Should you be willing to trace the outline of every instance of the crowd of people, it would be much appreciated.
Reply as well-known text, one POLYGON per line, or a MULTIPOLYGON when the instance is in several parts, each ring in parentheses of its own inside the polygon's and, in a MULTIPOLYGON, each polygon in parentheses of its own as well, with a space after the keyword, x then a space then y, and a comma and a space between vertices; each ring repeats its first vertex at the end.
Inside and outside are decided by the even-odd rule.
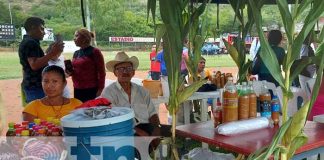
MULTIPOLYGON (((19 47, 19 56, 23 71, 22 91, 26 98, 26 103, 28 103, 23 112, 23 120, 31 121, 36 118, 45 119, 48 117, 60 118, 67 114, 86 101, 101 97, 109 99, 113 106, 121 106, 134 108, 136 125, 135 130, 137 135, 166 135, 165 130, 169 130, 169 126, 161 125, 159 119, 158 115, 148 91, 131 81, 139 64, 139 61, 136 56, 130 57, 124 52, 118 52, 113 60, 109 61, 105 64, 103 55, 99 49, 91 45, 91 41, 94 36, 91 32, 83 28, 77 30, 74 35, 74 42, 80 49, 74 52, 72 60, 64 60, 62 53, 64 46, 63 41, 55 41, 45 54, 40 45, 40 41, 44 36, 45 21, 40 18, 36 17, 30 17, 25 22, 24 27, 27 33, 24 37, 19 47), (106 69, 117 77, 117 81, 113 83, 105 88, 105 83, 106 69), (74 98, 71 98, 66 85, 66 77, 72 77, 74 93, 74 98)), ((154 45, 150 54, 151 66, 150 75, 153 80, 161 80, 163 88, 164 96, 168 97, 168 77, 163 49, 159 51, 154 45)), ((266 80, 273 83, 277 86, 279 85, 271 75, 260 56, 262 46, 258 47, 253 59, 252 74, 257 74, 260 80, 266 80)), ((275 54, 281 67, 283 64, 283 59, 285 55, 285 50, 280 46, 283 36, 279 30, 271 30, 267 35, 269 43, 275 54)), ((188 84, 192 84, 192 76, 188 72, 185 61, 188 61, 188 48, 184 47, 182 52, 181 71, 181 75, 188 78, 188 84)), ((299 78, 301 85, 309 78, 313 78, 317 67, 312 63, 302 73, 299 78)), ((200 78, 211 78, 211 71, 205 68, 206 59, 201 57, 197 67, 200 78)), ((303 45, 302 52, 300 58, 314 56, 309 39, 303 45)))

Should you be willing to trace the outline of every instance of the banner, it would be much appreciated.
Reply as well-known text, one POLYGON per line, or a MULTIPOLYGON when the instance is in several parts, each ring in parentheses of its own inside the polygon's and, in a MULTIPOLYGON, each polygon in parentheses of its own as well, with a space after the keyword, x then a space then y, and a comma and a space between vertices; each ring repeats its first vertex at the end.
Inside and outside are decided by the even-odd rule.
POLYGON ((15 38, 15 29, 14 25, 10 24, 0 24, 0 40, 14 40, 15 38))
POLYGON ((109 41, 112 42, 132 42, 130 43, 137 42, 155 42, 155 38, 151 37, 109 37, 109 41))

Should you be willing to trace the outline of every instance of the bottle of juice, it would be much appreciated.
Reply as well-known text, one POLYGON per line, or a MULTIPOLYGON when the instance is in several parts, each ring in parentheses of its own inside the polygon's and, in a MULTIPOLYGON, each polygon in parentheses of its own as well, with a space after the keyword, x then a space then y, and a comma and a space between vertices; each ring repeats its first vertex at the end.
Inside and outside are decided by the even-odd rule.
POLYGON ((237 121, 238 119, 238 95, 236 87, 234 83, 233 82, 233 78, 231 77, 229 77, 228 81, 224 87, 223 98, 223 115, 222 117, 223 123, 234 121, 237 121))
POLYGON ((257 98, 256 93, 255 93, 253 88, 252 81, 249 81, 248 85, 249 99, 249 118, 256 118, 257 116, 257 98))
POLYGON ((239 120, 248 119, 249 117, 249 94, 247 88, 247 83, 245 82, 243 82, 241 88, 240 95, 239 93, 238 108, 238 118, 239 120))
POLYGON ((262 81, 262 86, 260 96, 260 107, 261 117, 264 117, 271 118, 271 95, 267 87, 266 86, 266 81, 262 81))

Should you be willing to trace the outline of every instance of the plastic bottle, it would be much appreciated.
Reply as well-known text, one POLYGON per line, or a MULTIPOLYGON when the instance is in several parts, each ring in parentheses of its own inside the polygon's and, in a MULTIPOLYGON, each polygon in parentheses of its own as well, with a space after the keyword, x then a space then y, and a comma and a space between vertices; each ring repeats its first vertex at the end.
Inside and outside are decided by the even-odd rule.
POLYGON ((45 134, 45 129, 41 128, 42 129, 38 129, 38 136, 45 136, 46 132, 45 134))
POLYGON ((215 109, 214 107, 213 109, 212 113, 213 111, 214 122, 214 126, 215 128, 220 124, 222 123, 222 106, 220 100, 220 98, 217 98, 217 101, 215 109))
POLYGON ((22 130, 21 135, 22 136, 29 136, 29 130, 22 130))
POLYGON ((58 127, 53 127, 52 130, 52 136, 60 136, 60 128, 58 127))
POLYGON ((37 125, 40 125, 41 121, 41 119, 34 119, 34 123, 37 125))
POLYGON ((228 81, 224 87, 223 98, 223 112, 222 117, 223 123, 234 121, 237 121, 238 119, 238 96, 237 89, 234 83, 233 82, 233 78, 231 77, 229 77, 228 81))
POLYGON ((262 84, 260 96, 260 107, 261 117, 264 117, 271 118, 271 95, 268 89, 265 84, 266 84, 266 81, 262 81, 262 84))
POLYGON ((9 123, 8 124, 8 128, 9 126, 7 133, 6 131, 6 136, 15 136, 15 131, 14 124, 15 123, 11 122, 9 123))
POLYGON ((247 83, 245 82, 243 82, 241 88, 240 95, 239 93, 238 108, 238 118, 239 120, 248 119, 249 117, 249 94, 247 88, 247 83))
POLYGON ((249 101, 249 118, 256 118, 257 116, 257 98, 256 93, 255 93, 253 88, 252 81, 249 81, 248 85, 249 101))
POLYGON ((274 123, 274 125, 278 125, 279 124, 279 120, 280 112, 279 114, 280 108, 280 104, 277 96, 275 95, 274 95, 272 100, 271 107, 271 117, 274 123))

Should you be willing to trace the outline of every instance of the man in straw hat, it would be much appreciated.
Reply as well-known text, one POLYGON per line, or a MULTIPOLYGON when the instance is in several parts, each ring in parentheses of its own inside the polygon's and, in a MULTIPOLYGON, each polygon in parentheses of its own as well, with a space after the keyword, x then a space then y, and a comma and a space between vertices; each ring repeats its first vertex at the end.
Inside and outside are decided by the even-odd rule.
POLYGON ((143 88, 143 87, 131 82, 132 77, 135 75, 135 71, 138 67, 139 63, 138 58, 134 56, 130 57, 124 52, 118 52, 115 57, 115 59, 110 61, 106 63, 106 67, 111 73, 112 71, 117 78, 117 81, 113 83, 104 89, 101 96, 110 100, 113 106, 118 107, 130 107, 134 109, 135 115, 136 126, 135 127, 136 135, 145 136, 153 136, 166 135, 161 132, 170 132, 170 130, 160 129, 165 127, 160 125, 158 114, 151 99, 148 91, 143 88))

